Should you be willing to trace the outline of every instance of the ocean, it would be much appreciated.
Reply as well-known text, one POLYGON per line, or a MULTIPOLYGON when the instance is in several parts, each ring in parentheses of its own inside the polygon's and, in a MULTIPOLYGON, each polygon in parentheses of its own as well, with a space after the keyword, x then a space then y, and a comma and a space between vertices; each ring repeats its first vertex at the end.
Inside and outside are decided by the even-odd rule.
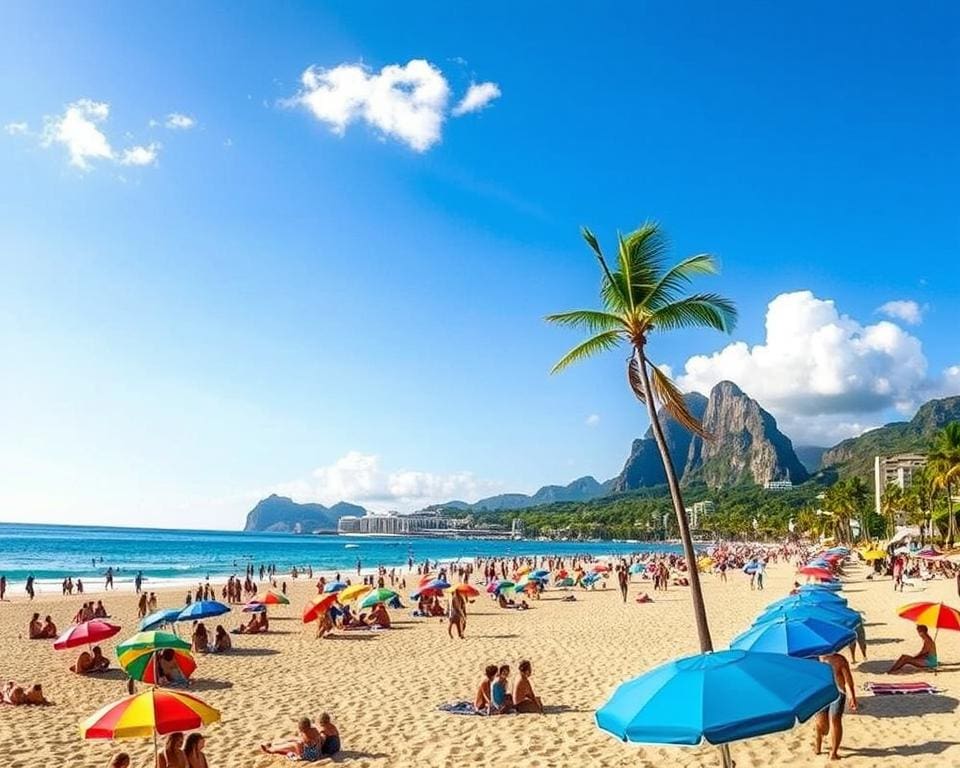
POLYGON ((293 566, 312 566, 315 571, 355 573, 358 558, 365 571, 378 565, 399 566, 412 557, 416 562, 470 560, 479 555, 515 556, 588 554, 602 556, 644 551, 680 551, 676 544, 624 542, 573 542, 490 539, 440 539, 417 537, 319 536, 286 534, 18 524, 0 523, 0 575, 6 575, 10 591, 15 594, 29 574, 35 577, 41 592, 58 591, 64 577, 82 578, 87 591, 102 589, 105 569, 113 566, 117 588, 131 588, 136 573, 142 570, 149 588, 195 583, 208 577, 220 581, 252 564, 276 564, 279 573, 288 573, 293 566))

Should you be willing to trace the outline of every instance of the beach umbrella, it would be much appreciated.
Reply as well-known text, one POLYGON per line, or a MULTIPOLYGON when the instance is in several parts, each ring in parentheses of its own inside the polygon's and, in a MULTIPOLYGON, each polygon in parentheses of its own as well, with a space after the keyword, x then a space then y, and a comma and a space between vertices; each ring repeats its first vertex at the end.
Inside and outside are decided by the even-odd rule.
POLYGON ((937 631, 944 629, 960 631, 960 610, 945 605, 941 602, 918 602, 902 606, 897 612, 899 616, 920 625, 924 625, 937 631))
POLYGON ((496 591, 500 582, 497 580, 493 580, 487 584, 486 592, 491 594, 496 591))
POLYGON ((857 638, 853 629, 821 619, 811 618, 791 618, 787 616, 780 616, 760 624, 756 624, 732 640, 730 644, 731 648, 749 651, 780 653, 802 658, 812 657, 834 652, 849 645, 857 638))
POLYGON ((184 608, 179 614, 178 621, 188 621, 199 620, 219 616, 229 612, 229 607, 217 601, 210 601, 200 600, 192 603, 184 608))
POLYGON ((758 563, 752 561, 743 566, 742 571, 746 574, 752 574, 758 569, 758 563))
POLYGON ((555 575, 555 578, 560 579, 565 579, 570 575, 566 569, 559 569, 555 575))
POLYGON ((333 581, 326 584, 323 591, 327 594, 333 593, 337 593, 347 588, 348 585, 345 583, 337 581, 333 581))
POLYGON ((241 611, 247 613, 263 613, 267 611, 266 605, 257 601, 250 601, 244 605, 241 611))
POLYGON ((74 625, 65 630, 55 641, 53 647, 58 650, 62 650, 85 645, 91 645, 113 636, 120 632, 121 627, 99 619, 94 619, 89 621, 74 625))
POLYGON ((466 598, 477 598, 481 593, 473 586, 469 584, 460 584, 456 586, 451 590, 462 595, 466 598))
POLYGON ((830 582, 823 582, 804 584, 797 588, 802 592, 812 592, 816 591, 831 592, 840 592, 843 588, 842 584, 838 581, 834 581, 830 582))
POLYGON ((399 595, 394 591, 386 588, 378 588, 364 596, 360 604, 360 608, 370 608, 379 603, 388 602, 399 595))
POLYGON ((451 587, 450 583, 443 579, 438 578, 431 581, 426 585, 431 589, 445 590, 451 587))
POLYGON ((302 617, 305 624, 310 623, 329 610, 337 602, 336 593, 329 593, 314 598, 304 610, 302 617))
POLYGON ((437 597, 442 595, 442 590, 429 587, 424 587, 410 594, 411 600, 417 601, 424 597, 437 597))
POLYGON ((271 590, 267 592, 263 599, 257 601, 267 605, 287 605, 291 602, 286 596, 280 593, 277 593, 271 590))
POLYGON ((794 603, 770 607, 761 613, 754 621, 754 625, 777 619, 782 616, 797 619, 813 618, 837 624, 855 630, 862 622, 862 616, 855 611, 837 604, 828 603, 812 604, 794 603))
POLYGON ((846 599, 835 593, 823 590, 815 590, 813 591, 802 591, 795 594, 784 597, 772 602, 767 607, 766 611, 778 605, 803 604, 828 604, 846 607, 848 603, 846 599))
POLYGON ((177 621, 182 609, 178 608, 172 609, 162 609, 155 612, 142 619, 139 625, 140 631, 146 631, 158 628, 167 624, 172 625, 177 621))
POLYGON ((157 736, 197 729, 218 721, 221 713, 199 699, 186 693, 160 688, 151 688, 144 692, 130 696, 105 706, 80 724, 81 737, 85 739, 105 739, 114 740, 153 737, 155 753, 157 749, 157 736))
POLYGON ((566 588, 573 587, 575 583, 573 578, 568 576, 556 582, 556 587, 566 588))
POLYGON ((838 546, 827 550, 828 553, 833 554, 837 554, 845 556, 850 554, 850 549, 846 547, 842 546, 838 546))
POLYGON ((355 584, 348 587, 338 593, 338 599, 340 603, 345 604, 354 600, 370 591, 373 588, 369 585, 363 584, 355 584))
POLYGON ((521 576, 527 573, 532 570, 531 566, 527 565, 523 565, 519 569, 515 571, 515 577, 519 578, 521 576))
POLYGON ((871 549, 861 553, 861 555, 866 562, 870 562, 884 559, 888 556, 885 551, 877 549, 871 549))
MULTIPOLYGON (((838 695, 832 668, 817 661, 793 658, 779 654, 726 650, 675 659, 619 686, 608 701, 595 715, 597 726, 622 740, 644 744, 697 745, 705 742, 718 745, 790 729, 799 721, 805 721, 835 700, 838 695)), ((730 765, 729 753, 723 748, 724 765, 730 765)))
POLYGON ((644 572, 646 569, 646 565, 643 563, 633 563, 629 568, 629 574, 638 574, 644 572))
MULTIPOLYGON (((160 650, 140 649, 128 651, 119 658, 119 664, 130 678, 152 685, 157 685, 157 655, 164 652, 160 650)), ((172 651, 174 663, 184 678, 189 678, 196 669, 196 663, 189 651, 177 649, 172 651)))
POLYGON ((609 565, 604 563, 600 563, 593 566, 591 570, 596 573, 608 573, 611 569, 609 565))
POLYGON ((513 589, 517 586, 513 581, 505 580, 498 583, 496 593, 499 594, 508 590, 513 589))
POLYGON ((820 567, 812 565, 807 565, 798 569, 798 573, 806 576, 823 580, 834 580, 835 577, 832 571, 828 568, 820 567))
POLYGON ((425 574, 419 579, 418 586, 422 587, 428 584, 436 578, 433 574, 425 574))
POLYGON ((168 648, 190 650, 191 644, 187 641, 171 633, 159 631, 144 631, 136 634, 116 647, 118 657, 131 650, 154 650, 168 648))

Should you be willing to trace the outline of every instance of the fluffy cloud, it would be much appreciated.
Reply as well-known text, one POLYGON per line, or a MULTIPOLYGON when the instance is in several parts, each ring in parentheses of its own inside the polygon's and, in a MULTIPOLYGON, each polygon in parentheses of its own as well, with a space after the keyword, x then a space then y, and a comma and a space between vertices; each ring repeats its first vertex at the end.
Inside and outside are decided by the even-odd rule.
POLYGON ((462 100, 452 109, 452 115, 456 117, 485 108, 495 99, 502 95, 499 86, 491 81, 478 84, 472 82, 462 100))
POLYGON ((589 427, 594 427, 599 425, 601 419, 598 414, 591 414, 585 418, 585 425, 589 427))
POLYGON ((160 147, 159 143, 154 142, 147 145, 135 146, 127 149, 123 151, 119 158, 119 162, 123 165, 134 166, 147 166, 156 164, 160 147))
POLYGON ((107 138, 99 126, 108 119, 110 108, 108 103, 82 99, 67 105, 63 114, 46 118, 42 144, 48 147, 55 143, 63 145, 67 149, 71 164, 83 170, 90 170, 90 160, 113 159, 113 151, 107 138))
POLYGON ((314 501, 329 505, 342 500, 360 504, 374 511, 385 511, 389 510, 412 511, 428 505, 456 499, 472 499, 499 490, 494 485, 477 479, 469 472, 442 474, 409 470, 387 471, 382 468, 379 455, 350 451, 332 464, 315 469, 309 478, 281 485, 276 490, 301 502, 314 501))
MULTIPOLYGON (((302 90, 289 102, 307 108, 316 119, 328 125, 335 134, 343 135, 350 124, 357 121, 366 122, 384 135, 402 141, 416 151, 424 152, 440 141, 444 122, 447 116, 451 89, 441 70, 426 60, 414 59, 403 65, 391 64, 375 72, 360 64, 342 64, 331 69, 311 66, 301 76, 302 90)), ((471 108, 453 114, 460 114, 480 108, 500 93, 492 82, 477 86, 486 90, 473 96, 471 108), (490 85, 497 90, 495 96, 488 93, 490 85)), ((470 95, 470 91, 458 106, 458 110, 470 95)))
POLYGON ((917 302, 910 300, 893 300, 887 302, 877 309, 878 312, 894 319, 898 319, 912 325, 918 325, 922 320, 922 310, 920 306, 917 302))
POLYGON ((894 323, 884 320, 872 325, 864 325, 838 311, 833 301, 818 298, 808 291, 780 294, 767 305, 765 342, 752 347, 737 341, 712 354, 690 357, 677 381, 684 389, 706 392, 721 379, 734 381, 775 415, 784 431, 798 442, 831 442, 875 427, 882 412, 894 409, 909 415, 921 401, 946 387, 946 374, 935 382, 927 377, 927 362, 918 339, 894 323))
POLYGON ((4 125, 4 131, 11 136, 16 135, 26 135, 29 131, 29 125, 25 122, 11 122, 4 125))
POLYGON ((195 126, 196 122, 194 118, 185 114, 179 113, 170 113, 165 120, 165 127, 172 130, 187 130, 195 126))

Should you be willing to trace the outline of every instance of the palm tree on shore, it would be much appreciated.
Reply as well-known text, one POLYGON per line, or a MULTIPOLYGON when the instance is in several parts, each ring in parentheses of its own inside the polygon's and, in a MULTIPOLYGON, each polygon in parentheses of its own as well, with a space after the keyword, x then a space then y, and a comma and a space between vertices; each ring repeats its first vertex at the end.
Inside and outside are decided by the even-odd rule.
POLYGON ((691 256, 670 267, 665 264, 668 244, 658 224, 649 222, 627 235, 618 235, 616 263, 611 267, 593 233, 584 227, 582 234, 598 261, 601 271, 601 309, 572 311, 549 315, 547 322, 586 331, 592 335, 561 358, 551 371, 555 374, 576 362, 625 344, 629 350, 626 367, 628 385, 638 400, 646 406, 652 431, 662 460, 686 560, 701 651, 712 651, 712 646, 693 545, 676 471, 669 454, 658 412, 658 406, 685 428, 705 438, 709 437, 698 420, 691 414, 674 382, 647 358, 647 344, 652 334, 690 327, 707 327, 729 333, 736 323, 736 309, 731 301, 715 293, 684 293, 694 277, 717 274, 715 258, 707 253, 691 256))
POLYGON ((892 482, 887 484, 882 493, 880 501, 881 512, 890 525, 890 534, 892 537, 896 530, 896 516, 903 510, 904 504, 904 491, 895 483, 892 482))
POLYGON ((960 422, 955 421, 947 424, 934 437, 932 452, 928 455, 928 461, 934 472, 934 482, 937 487, 944 490, 946 496, 948 513, 946 542, 948 547, 952 547, 956 537, 956 521, 953 508, 952 493, 954 488, 960 485, 960 422))

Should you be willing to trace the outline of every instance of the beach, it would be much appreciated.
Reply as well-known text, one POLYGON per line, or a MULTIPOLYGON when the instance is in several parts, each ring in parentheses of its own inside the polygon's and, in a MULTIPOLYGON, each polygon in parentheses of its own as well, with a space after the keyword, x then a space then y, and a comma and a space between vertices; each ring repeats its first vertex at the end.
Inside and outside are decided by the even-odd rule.
MULTIPOLYGON (((342 733, 343 750, 335 762, 353 766, 557 766, 718 765, 717 750, 708 746, 694 748, 638 747, 620 742, 596 728, 592 715, 619 683, 671 658, 698 650, 688 589, 679 587, 653 594, 649 582, 632 581, 629 601, 624 605, 611 578, 608 590, 548 591, 525 612, 499 609, 485 594, 470 605, 465 640, 449 639, 444 620, 412 618, 409 611, 392 611, 394 630, 337 634, 319 642, 299 618, 303 607, 316 592, 314 583, 286 577, 292 605, 270 608, 271 633, 257 636, 235 636, 232 654, 200 656, 191 691, 222 712, 222 721, 206 729, 209 765, 254 768, 284 765, 287 759, 259 753, 260 742, 293 735, 299 717, 329 712, 342 733), (486 663, 509 663, 514 670, 523 658, 533 662, 532 684, 546 706, 546 714, 480 718, 450 715, 437 710, 441 703, 472 698, 486 663), (641 590, 651 592, 655 602, 641 605, 632 600, 641 590), (576 602, 561 601, 565 594, 576 594, 576 602)), ((877 697, 860 692, 860 712, 847 714, 841 762, 851 766, 902 766, 905 758, 946 766, 960 766, 960 743, 956 709, 960 695, 960 633, 941 632, 938 641, 942 668, 936 676, 922 672, 892 677, 881 674, 899 654, 917 651, 915 625, 896 616, 896 607, 918 599, 957 604, 955 581, 929 581, 921 591, 894 594, 891 580, 866 581, 867 568, 853 565, 843 591, 851 607, 865 614, 869 660, 852 665, 857 689, 867 680, 926 680, 945 690, 939 695, 877 697)), ((57 652, 50 641, 25 640, 31 613, 51 614, 62 632, 84 598, 43 595, 30 604, 22 595, 22 585, 11 584, 12 601, 0 605, 0 676, 26 684, 41 683, 53 706, 0 708, 0 753, 10 768, 52 764, 99 768, 120 749, 131 753, 134 766, 152 765, 149 739, 111 743, 81 740, 76 724, 100 707, 126 695, 124 678, 118 670, 98 677, 79 677, 66 671, 80 649, 57 652)), ((746 575, 733 571, 726 583, 707 573, 703 581, 714 645, 722 649, 766 605, 790 591, 794 568, 782 563, 769 567, 765 591, 751 591, 746 575)), ((812 755, 810 723, 783 733, 731 746, 738 767, 826 765, 827 757, 812 755)), ((114 645, 136 631, 136 597, 128 592, 96 593, 123 631, 101 645, 115 666, 114 645)), ((184 589, 160 591, 160 607, 182 605, 184 589)), ((236 608, 220 621, 230 630, 248 617, 236 608)))

